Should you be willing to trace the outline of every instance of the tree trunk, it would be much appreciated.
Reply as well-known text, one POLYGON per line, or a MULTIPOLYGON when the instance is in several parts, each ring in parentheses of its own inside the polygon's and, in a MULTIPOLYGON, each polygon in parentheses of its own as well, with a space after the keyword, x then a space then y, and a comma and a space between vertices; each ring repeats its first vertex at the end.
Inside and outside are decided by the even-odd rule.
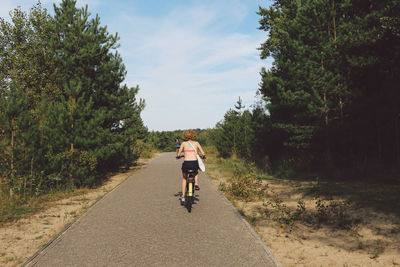
POLYGON ((339 97, 339 101, 340 113, 340 119, 343 120, 343 115, 344 117, 343 112, 343 106, 344 104, 341 97, 339 97))
POLYGON ((27 181, 27 177, 25 174, 24 179, 24 199, 26 199, 26 191, 27 181))
POLYGON ((11 121, 11 157, 10 164, 11 174, 11 178, 14 178, 14 156, 15 138, 15 132, 14 127, 15 121, 13 118, 11 121))
POLYGON ((327 100, 327 96, 326 92, 323 93, 324 105, 325 121, 325 126, 327 127, 329 123, 328 111, 327 100))
POLYGON ((325 129, 325 155, 326 165, 328 169, 329 170, 333 169, 332 157, 331 153, 330 144, 330 140, 328 128, 329 123, 329 119, 327 101, 327 94, 328 93, 324 92, 323 97, 325 104, 324 110, 325 116, 324 115, 325 129))
MULTIPOLYGON (((15 139, 15 120, 14 117, 11 121, 11 152, 10 167, 11 173, 10 175, 11 179, 11 183, 8 183, 12 185, 13 185, 14 177, 14 157, 15 139)), ((11 186, 10 188, 10 192, 9 193, 11 198, 13 195, 13 191, 11 186)))
MULTIPOLYGON (((71 107, 72 113, 75 107, 76 102, 76 98, 74 95, 71 99, 71 107)), ((74 146, 73 142, 71 142, 70 146, 70 150, 72 154, 74 151, 74 146)), ((74 127, 74 123, 72 120, 71 129, 75 128, 74 127)), ((73 137, 73 134, 72 135, 73 137)))
POLYGON ((335 0, 333 0, 333 26, 334 42, 334 47, 337 48, 336 41, 336 17, 335 19, 336 15, 335 4, 335 0))
MULTIPOLYGON (((73 132, 74 124, 73 113, 76 103, 76 96, 72 96, 71 99, 71 112, 72 116, 71 131, 71 136, 73 139, 74 135, 73 132)), ((72 168, 73 162, 74 145, 73 141, 71 141, 70 146, 70 165, 72 168)), ((73 185, 73 181, 72 172, 71 171, 69 177, 69 181, 71 188, 73 185)))
POLYGON ((377 133, 377 148, 378 156, 378 160, 381 164, 382 160, 382 143, 381 136, 382 136, 381 132, 381 128, 380 128, 378 123, 376 123, 377 133))
POLYGON ((400 135, 399 126, 400 114, 396 114, 395 117, 395 133, 396 151, 396 160, 397 164, 400 164, 400 135))
MULTIPOLYGON (((32 182, 33 174, 33 169, 34 157, 31 158, 30 171, 30 179, 32 182)), ((24 188, 24 195, 26 199, 27 191, 26 193, 27 189, 26 191, 27 185, 27 178, 25 175, 24 188)))

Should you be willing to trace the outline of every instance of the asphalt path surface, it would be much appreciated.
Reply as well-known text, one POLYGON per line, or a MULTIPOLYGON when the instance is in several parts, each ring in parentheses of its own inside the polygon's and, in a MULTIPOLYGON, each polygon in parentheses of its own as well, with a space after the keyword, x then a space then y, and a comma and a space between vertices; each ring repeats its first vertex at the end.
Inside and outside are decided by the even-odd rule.
POLYGON ((201 172, 199 177, 200 191, 191 213, 180 204, 179 197, 181 189, 181 168, 182 160, 175 160, 175 153, 163 153, 127 179, 90 208, 86 213, 55 239, 43 250, 25 265, 30 266, 182 266, 186 265, 197 266, 277 266, 270 251, 206 175, 201 172))

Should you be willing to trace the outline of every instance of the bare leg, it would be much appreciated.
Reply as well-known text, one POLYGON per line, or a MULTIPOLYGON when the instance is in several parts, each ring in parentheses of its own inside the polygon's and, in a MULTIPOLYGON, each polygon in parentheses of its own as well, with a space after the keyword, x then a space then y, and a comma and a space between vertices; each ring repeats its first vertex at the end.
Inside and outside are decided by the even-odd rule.
POLYGON ((183 173, 182 186, 182 197, 185 197, 186 185, 186 178, 185 180, 186 175, 187 174, 183 173))
POLYGON ((198 174, 196 174, 195 179, 195 183, 198 184, 198 174))

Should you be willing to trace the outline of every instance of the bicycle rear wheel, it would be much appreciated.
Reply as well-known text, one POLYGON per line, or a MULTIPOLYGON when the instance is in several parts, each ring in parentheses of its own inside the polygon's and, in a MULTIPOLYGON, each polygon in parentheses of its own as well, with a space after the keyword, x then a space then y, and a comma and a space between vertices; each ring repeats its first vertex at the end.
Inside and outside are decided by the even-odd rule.
POLYGON ((191 212, 193 200, 193 191, 194 193, 193 183, 189 182, 187 186, 186 199, 185 198, 186 202, 186 207, 188 210, 188 212, 191 212))
POLYGON ((189 214, 191 212, 192 206, 192 198, 194 197, 189 197, 188 201, 187 202, 187 207, 189 214))
POLYGON ((193 198, 193 196, 189 196, 188 192, 187 194, 186 192, 185 205, 187 209, 189 213, 190 211, 191 213, 193 198))

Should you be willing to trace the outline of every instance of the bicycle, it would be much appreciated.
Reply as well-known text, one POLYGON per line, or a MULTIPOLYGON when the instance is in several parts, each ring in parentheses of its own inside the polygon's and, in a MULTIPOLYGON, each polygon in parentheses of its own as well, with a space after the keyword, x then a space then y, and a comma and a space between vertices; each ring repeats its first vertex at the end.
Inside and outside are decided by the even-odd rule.
POLYGON ((194 170, 188 170, 186 178, 186 184, 185 201, 185 205, 188 210, 188 212, 191 212, 192 206, 193 202, 194 204, 195 196, 195 190, 194 186, 195 182, 195 175, 198 173, 194 170))
MULTIPOLYGON (((199 170, 188 170, 187 173, 186 178, 185 176, 186 182, 185 199, 184 204, 185 206, 188 210, 188 212, 191 212, 192 206, 193 203, 194 205, 195 197, 195 176, 197 175, 198 171, 199 170)), ((205 160, 207 158, 204 156, 200 157, 205 160)), ((179 159, 184 156, 179 156, 181 157, 176 157, 176 159, 179 159)))

